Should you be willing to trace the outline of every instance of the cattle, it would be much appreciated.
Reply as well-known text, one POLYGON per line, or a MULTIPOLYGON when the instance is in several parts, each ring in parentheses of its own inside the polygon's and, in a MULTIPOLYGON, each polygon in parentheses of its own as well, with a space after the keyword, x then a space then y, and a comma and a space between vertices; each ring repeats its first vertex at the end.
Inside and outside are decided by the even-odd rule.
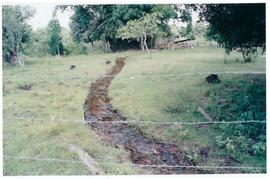
POLYGON ((71 65, 69 69, 70 70, 72 70, 76 68, 76 66, 75 65, 71 65))
POLYGON ((207 76, 205 80, 207 83, 220 83, 220 79, 219 79, 217 74, 212 74, 208 76, 207 76))

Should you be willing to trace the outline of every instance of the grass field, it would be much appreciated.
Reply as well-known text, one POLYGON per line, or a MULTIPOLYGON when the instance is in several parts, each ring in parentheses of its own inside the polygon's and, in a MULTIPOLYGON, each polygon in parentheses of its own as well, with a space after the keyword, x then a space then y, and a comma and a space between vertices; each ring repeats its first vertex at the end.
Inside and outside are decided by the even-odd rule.
MULTIPOLYGON (((105 65, 106 58, 114 61, 117 56, 131 55, 127 60, 122 72, 112 82, 109 93, 114 107, 121 111, 128 120, 136 119, 154 121, 206 121, 196 110, 199 105, 204 106, 214 118, 221 114, 226 114, 216 104, 218 100, 214 98, 221 95, 225 100, 231 97, 229 93, 219 93, 219 95, 212 95, 222 91, 229 84, 233 86, 239 84, 239 89, 246 88, 250 81, 258 81, 258 85, 265 86, 265 75, 246 75, 226 74, 220 75, 221 84, 209 85, 204 81, 205 75, 195 75, 182 78, 178 77, 140 77, 140 75, 158 75, 221 71, 265 71, 265 60, 260 57, 253 63, 242 63, 240 54, 234 53, 227 57, 227 64, 224 64, 224 50, 217 48, 203 48, 201 49, 172 50, 153 53, 150 59, 148 54, 137 52, 128 52, 122 53, 52 58, 31 58, 23 69, 5 66, 3 72, 4 84, 3 101, 4 123, 3 143, 5 156, 15 156, 29 158, 53 158, 67 160, 80 160, 77 156, 69 151, 67 145, 74 144, 85 150, 95 159, 102 160, 100 164, 107 174, 147 174, 151 171, 127 165, 131 163, 128 152, 120 148, 114 148, 105 144, 83 123, 71 121, 83 121, 83 105, 91 82, 107 71, 112 65, 105 65), (20 85, 33 84, 32 89, 28 91, 19 89, 20 85), (75 70, 69 70, 70 65, 76 65, 75 70), (117 164, 123 161, 127 164, 117 164), (206 93, 211 94, 205 98, 206 93)), ((161 139, 178 144, 180 148, 186 152, 186 157, 199 165, 204 164, 221 164, 224 157, 229 151, 216 145, 216 137, 221 130, 217 127, 213 126, 202 128, 197 128, 190 126, 143 125, 139 125, 146 133, 161 139), (211 151, 208 161, 197 155, 199 148, 211 146, 211 151)), ((91 174, 83 164, 66 162, 29 160, 10 158, 4 158, 4 175, 64 175, 91 174)), ((250 155, 235 149, 235 155, 241 154, 236 165, 252 166, 265 165, 265 155, 250 155)))
MULTIPOLYGON (((233 113, 227 111, 235 106, 243 106, 245 97, 249 97, 253 99, 263 100, 248 112, 256 113, 256 109, 261 116, 251 118, 254 120, 265 120, 265 75, 253 75, 223 74, 219 75, 222 83, 210 85, 205 82, 206 75, 192 75, 183 77, 171 77, 165 75, 172 75, 192 73, 207 72, 246 71, 265 71, 265 60, 260 57, 253 63, 243 63, 239 53, 232 53, 227 59, 227 63, 224 65, 224 51, 219 48, 208 48, 203 49, 192 49, 165 51, 153 54, 150 60, 148 55, 137 56, 129 58, 124 69, 112 83, 110 90, 113 105, 118 109, 126 116, 128 120, 139 120, 159 122, 170 121, 190 122, 207 120, 197 111, 198 106, 202 106, 217 121, 224 121, 248 120, 240 116, 245 114, 247 110, 239 107, 233 113), (255 88, 253 95, 246 89, 255 88), (225 100, 224 104, 218 104, 225 100), (231 90, 236 87, 238 90, 231 90), (257 84, 252 82, 257 80, 257 84)), ((265 166, 265 153, 262 155, 251 155, 244 149, 238 147, 240 138, 233 139, 233 151, 217 145, 218 136, 226 132, 230 128, 229 126, 223 131, 218 124, 206 127, 199 127, 188 125, 181 125, 177 126, 173 125, 155 124, 140 124, 139 127, 148 134, 163 140, 178 144, 179 148, 186 152, 186 157, 197 165, 224 165, 224 157, 231 156, 236 160, 235 165, 240 166, 265 166), (201 149, 208 149, 211 151, 207 159, 199 155, 201 149)), ((265 133, 263 128, 264 124, 259 124, 256 129, 260 129, 265 133)), ((249 101, 248 107, 252 106, 253 102, 249 101)), ((243 127, 241 124, 233 128, 239 127, 243 127)), ((229 166, 231 162, 227 162, 229 166)), ((213 170, 209 172, 217 172, 213 170)))
MULTIPOLYGON (((16 68, 4 67, 4 81, 5 87, 3 95, 4 126, 3 143, 5 156, 11 156, 29 158, 38 158, 47 159, 49 158, 67 160, 79 160, 76 154, 72 154, 67 147, 70 143, 78 146, 89 153, 90 155, 98 160, 102 160, 100 164, 108 174, 132 174, 141 173, 142 171, 128 165, 130 162, 128 153, 122 149, 116 149, 106 145, 83 123, 83 106, 91 81, 95 80, 100 74, 103 74, 111 67, 105 64, 106 59, 114 60, 118 54, 110 54, 106 55, 79 56, 55 58, 30 59, 24 69, 16 68), (22 90, 17 87, 25 84, 33 84, 32 90, 27 91, 22 90), (68 70, 71 64, 76 65, 76 69, 68 70), (117 164, 122 161, 128 164, 117 164)), ((66 175, 91 174, 85 165, 80 163, 75 163, 51 161, 28 160, 9 158, 4 158, 4 175, 66 175)))

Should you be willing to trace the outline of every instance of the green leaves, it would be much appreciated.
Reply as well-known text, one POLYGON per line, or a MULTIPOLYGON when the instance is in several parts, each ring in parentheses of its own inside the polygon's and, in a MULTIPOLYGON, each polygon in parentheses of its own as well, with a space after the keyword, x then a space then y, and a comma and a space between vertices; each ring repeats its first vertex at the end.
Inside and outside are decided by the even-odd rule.
MULTIPOLYGON (((171 5, 149 5, 143 4, 145 5, 86 5, 70 6, 75 12, 71 19, 71 27, 74 38, 78 41, 92 42, 101 40, 102 41, 106 41, 110 43, 110 47, 114 50, 120 47, 123 41, 122 41, 117 38, 128 39, 125 37, 129 36, 131 38, 137 38, 141 32, 137 29, 132 30, 133 28, 144 27, 144 24, 139 24, 138 20, 140 21, 148 14, 159 14, 157 19, 154 20, 156 21, 149 24, 159 24, 159 28, 163 33, 168 34, 169 30, 167 23, 170 18, 177 18, 176 9, 171 5), (130 28, 119 30, 119 29, 127 24, 130 28), (130 21, 134 21, 129 23, 129 26, 128 23, 130 21), (137 26, 131 26, 135 24, 137 26)), ((154 27, 155 33, 157 33, 157 29, 154 27)))
POLYGON ((252 151, 253 149, 254 154, 261 155, 263 155, 265 153, 266 149, 266 143, 264 142, 259 142, 257 143, 252 146, 252 151))
POLYGON ((202 20, 206 20, 209 24, 209 29, 207 35, 209 38, 215 40, 220 44, 225 47, 227 53, 238 48, 240 48, 242 51, 244 59, 246 62, 245 56, 255 52, 258 49, 255 47, 260 47, 265 48, 266 27, 265 26, 265 4, 208 4, 201 6, 201 11, 200 15, 202 20))
POLYGON ((16 58, 21 51, 22 53, 22 49, 23 43, 27 43, 28 40, 29 42, 29 37, 32 30, 30 26, 27 24, 27 20, 33 16, 34 12, 35 11, 27 6, 23 7, 19 6, 2 6, 3 8, 2 21, 3 43, 3 58, 5 62, 12 62, 12 59, 16 58))
MULTIPOLYGON (((231 82, 227 82, 223 85, 211 92, 210 96, 214 103, 210 106, 207 107, 211 113, 216 120, 221 121, 246 121, 259 120, 263 121, 266 120, 266 98, 265 76, 245 76, 240 79, 234 78, 231 79, 231 82), (218 103, 219 99, 224 99, 228 102, 224 105, 219 105, 218 103)), ((232 155, 236 155, 238 150, 234 150, 236 147, 247 154, 251 153, 257 155, 265 155, 264 146, 266 142, 265 135, 266 137, 266 125, 263 123, 248 123, 244 124, 232 124, 214 125, 220 131, 220 135, 215 138, 216 144, 220 147, 230 151, 232 155)))
POLYGON ((142 18, 134 20, 128 21, 126 25, 119 28, 117 32, 117 37, 119 37, 123 39, 136 39, 141 42, 141 46, 142 50, 146 49, 148 52, 147 38, 152 38, 152 39, 163 36, 164 35, 163 31, 159 28, 161 23, 162 22, 158 19, 163 16, 161 15, 163 14, 157 12, 149 14, 145 14, 142 18))
POLYGON ((161 21, 158 19, 163 16, 159 13, 152 13, 150 14, 144 14, 146 15, 138 20, 136 20, 128 21, 126 25, 119 28, 117 32, 117 37, 121 37, 123 39, 127 39, 132 38, 139 39, 145 36, 149 36, 154 37, 161 36, 164 34, 160 28, 159 27, 160 23, 161 25, 161 21))
POLYGON ((64 50, 65 50, 62 42, 61 29, 61 27, 59 21, 57 19, 53 19, 49 22, 48 27, 50 39, 49 37, 49 43, 50 51, 51 55, 60 55, 64 54, 64 50))

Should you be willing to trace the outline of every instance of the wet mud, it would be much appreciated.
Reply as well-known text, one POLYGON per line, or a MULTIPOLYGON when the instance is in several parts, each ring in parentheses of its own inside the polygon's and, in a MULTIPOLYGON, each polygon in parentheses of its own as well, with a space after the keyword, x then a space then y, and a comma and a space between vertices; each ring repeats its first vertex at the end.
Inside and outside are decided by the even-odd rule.
POLYGON ((125 58, 117 58, 115 64, 107 74, 93 82, 90 87, 89 94, 85 102, 84 107, 85 112, 84 115, 86 121, 97 134, 106 142, 114 146, 122 146, 130 152, 130 158, 134 164, 149 165, 167 165, 165 166, 153 168, 156 174, 192 174, 201 173, 196 168, 188 167, 168 167, 168 165, 173 166, 194 166, 191 162, 185 159, 183 154, 175 144, 171 144, 157 140, 152 137, 147 136, 141 131, 134 126, 124 123, 116 123, 112 121, 122 121, 126 119, 118 110, 114 109, 110 102, 110 98, 108 96, 108 89, 111 82, 118 73, 120 73, 125 64, 125 58))

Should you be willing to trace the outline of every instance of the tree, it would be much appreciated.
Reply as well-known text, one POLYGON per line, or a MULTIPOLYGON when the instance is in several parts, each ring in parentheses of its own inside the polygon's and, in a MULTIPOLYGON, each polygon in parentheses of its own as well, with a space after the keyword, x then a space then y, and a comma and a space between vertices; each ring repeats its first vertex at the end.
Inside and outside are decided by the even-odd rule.
POLYGON ((193 28, 192 23, 188 23, 187 26, 181 29, 180 34, 182 37, 186 37, 188 39, 195 39, 195 33, 193 28))
POLYGON ((27 6, 23 7, 19 6, 3 6, 2 8, 3 12, 2 17, 2 24, 3 52, 3 58, 5 62, 14 63, 18 60, 19 53, 22 51, 22 45, 27 42, 28 42, 30 38, 30 34, 32 30, 30 26, 27 24, 27 20, 31 18, 34 14, 34 10, 27 6))
POLYGON ((145 16, 141 18, 142 19, 128 21, 126 25, 119 28, 118 31, 118 36, 122 38, 123 39, 136 39, 140 41, 142 51, 146 50, 147 51, 148 51, 147 38, 153 38, 164 35, 162 31, 159 26, 160 26, 161 22, 159 16, 163 16, 161 14, 157 13, 152 13, 150 14, 145 14, 145 16))
POLYGON ((62 28, 62 41, 65 48, 65 55, 69 55, 70 54, 76 55, 87 54, 87 48, 83 42, 78 42, 73 40, 71 32, 67 29, 66 28, 62 28))
POLYGON ((180 35, 183 37, 185 37, 189 39, 202 38, 206 36, 207 27, 207 23, 203 22, 197 22, 193 25, 192 23, 188 23, 186 27, 182 28, 180 31, 180 35))
POLYGON ((50 51, 51 55, 63 55, 65 50, 62 42, 61 29, 61 27, 59 21, 57 19, 53 19, 49 22, 48 26, 49 36, 49 43, 50 51))
POLYGON ((123 41, 117 37, 117 31, 121 26, 126 25, 128 21, 142 18, 145 13, 149 13, 158 12, 162 14, 159 19, 161 22, 160 27, 165 33, 169 33, 170 28, 167 23, 168 20, 172 18, 176 18, 177 16, 176 10, 175 10, 173 5, 79 5, 75 6, 62 6, 59 8, 66 9, 70 8, 74 10, 74 14, 71 18, 71 27, 73 34, 74 38, 78 41, 92 42, 97 41, 104 41, 104 44, 109 44, 110 48, 114 51, 119 49, 120 45, 123 41))
POLYGON ((195 39, 195 34, 194 29, 192 23, 192 13, 198 10, 198 6, 194 4, 180 4, 178 8, 180 13, 179 19, 180 19, 182 23, 186 23, 186 27, 184 27, 180 30, 179 34, 183 37, 185 37, 189 39, 195 39))
POLYGON ((196 38, 204 38, 206 35, 208 24, 207 22, 196 22, 193 27, 194 35, 196 38))
POLYGON ((265 18, 265 4, 208 4, 201 6, 201 11, 200 15, 201 19, 209 22, 209 26, 207 34, 209 38, 215 40, 226 49, 226 52, 229 53, 233 50, 240 48, 245 62, 249 61, 248 55, 256 51, 257 51, 257 47, 261 47, 265 50, 265 39, 266 35, 265 18))
POLYGON ((49 40, 49 36, 48 29, 46 28, 39 28, 35 30, 30 34, 30 39, 27 43, 23 44, 23 51, 26 55, 31 56, 40 57, 45 56, 50 54, 49 40))

